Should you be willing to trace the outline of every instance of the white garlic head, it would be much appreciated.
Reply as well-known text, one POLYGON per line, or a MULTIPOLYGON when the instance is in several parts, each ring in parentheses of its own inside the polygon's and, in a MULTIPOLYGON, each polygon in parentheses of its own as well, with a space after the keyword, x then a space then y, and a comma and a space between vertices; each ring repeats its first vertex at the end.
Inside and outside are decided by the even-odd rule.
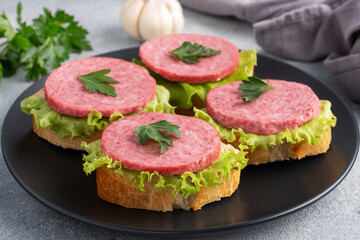
POLYGON ((123 5, 121 11, 121 19, 122 25, 126 33, 137 40, 147 40, 154 37, 177 33, 181 33, 184 25, 184 18, 182 8, 177 0, 127 0, 123 5))

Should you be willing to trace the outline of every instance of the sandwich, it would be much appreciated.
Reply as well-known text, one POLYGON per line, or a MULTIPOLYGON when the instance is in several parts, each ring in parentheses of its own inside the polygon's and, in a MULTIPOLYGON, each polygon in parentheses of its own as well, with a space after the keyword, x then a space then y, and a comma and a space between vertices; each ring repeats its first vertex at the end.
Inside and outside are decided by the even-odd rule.
POLYGON ((146 70, 133 63, 118 59, 105 57, 88 57, 67 63, 56 69, 47 77, 44 88, 21 102, 21 110, 32 116, 33 130, 37 135, 55 145, 67 148, 81 150, 81 141, 90 143, 100 138, 102 132, 111 122, 128 115, 141 112, 153 111, 174 113, 174 109, 168 102, 170 93, 163 87, 157 86, 155 81, 146 70))
POLYGON ((235 146, 242 145, 247 147, 248 164, 254 165, 284 160, 299 159, 309 156, 324 153, 329 149, 331 141, 331 128, 336 126, 336 118, 331 111, 331 103, 326 100, 320 100, 312 90, 304 84, 281 80, 270 80, 264 81, 255 77, 249 77, 249 80, 233 82, 213 89, 207 94, 207 107, 203 109, 194 109, 196 117, 207 121, 217 129, 222 140, 235 146))
POLYGON ((140 47, 139 52, 140 60, 133 59, 133 62, 145 67, 156 80, 157 84, 164 86, 170 93, 170 103, 176 107, 176 112, 193 116, 192 107, 201 108, 205 106, 206 95, 209 90, 217 86, 246 78, 253 75, 253 70, 256 63, 256 52, 252 49, 245 51, 240 51, 234 44, 227 40, 217 37, 205 35, 193 34, 174 34, 151 39, 143 43, 140 47))
POLYGON ((89 144, 85 143, 81 144, 88 154, 83 156, 85 173, 89 174, 96 170, 97 194, 101 199, 124 207, 166 212, 175 209, 198 210, 206 204, 216 201, 229 196, 237 189, 240 179, 240 170, 246 166, 245 152, 241 148, 237 150, 232 145, 222 143, 217 130, 205 121, 192 117, 165 113, 147 112, 130 116, 113 122, 103 131, 102 138, 89 144))

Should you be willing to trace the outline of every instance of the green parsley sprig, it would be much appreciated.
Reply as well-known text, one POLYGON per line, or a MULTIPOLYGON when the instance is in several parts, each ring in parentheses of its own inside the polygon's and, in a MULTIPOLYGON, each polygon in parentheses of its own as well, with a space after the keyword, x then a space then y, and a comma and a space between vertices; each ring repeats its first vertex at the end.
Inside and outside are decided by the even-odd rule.
POLYGON ((37 80, 42 76, 46 75, 49 71, 60 66, 61 63, 69 58, 69 53, 79 53, 84 50, 92 50, 89 42, 86 38, 88 32, 75 21, 74 17, 61 10, 57 10, 54 15, 49 10, 44 7, 44 13, 37 18, 33 19, 32 25, 29 25, 21 19, 22 6, 19 2, 17 8, 17 21, 19 28, 15 30, 4 12, 0 17, 0 39, 5 38, 0 45, 0 82, 3 76, 8 77, 14 75, 16 71, 19 67, 25 67, 26 75, 26 80, 37 80))
POLYGON ((99 92, 103 94, 115 97, 117 97, 117 95, 114 87, 108 84, 109 83, 115 83, 119 82, 112 77, 110 76, 106 76, 104 75, 110 73, 111 70, 107 69, 92 72, 84 75, 76 76, 81 79, 83 83, 85 88, 94 93, 99 92))
POLYGON ((270 83, 268 79, 267 83, 258 78, 253 76, 254 77, 248 77, 248 80, 242 80, 242 82, 239 86, 238 89, 242 91, 239 95, 240 95, 240 98, 247 102, 250 102, 258 98, 264 93, 270 90, 274 89, 274 88, 270 83))
POLYGON ((163 153, 168 150, 168 146, 166 145, 173 146, 173 140, 160 131, 159 132, 160 129, 176 135, 176 136, 181 137, 180 126, 175 125, 170 122, 166 120, 162 120, 148 125, 138 126, 140 127, 135 128, 134 133, 137 133, 135 137, 136 137, 141 145, 145 144, 148 138, 152 139, 160 144, 160 152, 163 153))
POLYGON ((207 57, 215 55, 221 53, 221 51, 220 50, 216 50, 209 48, 206 49, 205 46, 201 45, 197 43, 192 44, 188 41, 185 41, 180 47, 174 50, 169 52, 169 53, 174 55, 180 59, 181 60, 187 63, 199 63, 199 57, 207 57))

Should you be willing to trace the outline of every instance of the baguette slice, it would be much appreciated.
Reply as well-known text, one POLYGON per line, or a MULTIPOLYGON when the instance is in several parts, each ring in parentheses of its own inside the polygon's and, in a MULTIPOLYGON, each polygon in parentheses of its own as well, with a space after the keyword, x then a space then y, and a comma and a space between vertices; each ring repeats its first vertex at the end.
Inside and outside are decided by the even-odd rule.
POLYGON ((195 211, 200 209, 204 205, 212 202, 221 200, 221 198, 231 196, 238 187, 240 180, 240 164, 238 163, 239 170, 232 169, 229 179, 223 179, 224 183, 215 187, 211 187, 201 190, 195 194, 190 195, 187 199, 184 200, 180 192, 175 196, 172 195, 172 189, 155 189, 151 186, 157 182, 157 178, 154 177, 151 182, 145 181, 144 192, 138 190, 136 186, 123 178, 120 174, 114 173, 114 170, 103 166, 96 170, 97 192, 99 197, 103 200, 129 208, 134 208, 166 212, 175 209, 181 209, 188 210, 192 209, 195 211))
MULTIPOLYGON (((277 161, 290 160, 298 160, 308 156, 316 155, 327 152, 330 146, 331 140, 331 129, 328 131, 323 133, 322 137, 316 144, 312 145, 308 145, 306 141, 304 141, 295 144, 285 143, 271 147, 266 151, 261 148, 256 148, 253 152, 249 152, 246 156, 248 159, 248 165, 256 165, 268 163, 277 161)), ((239 144, 237 140, 231 144, 235 147, 239 144)))
MULTIPOLYGON (((54 131, 48 128, 43 128, 39 129, 36 127, 35 120, 34 116, 33 115, 32 120, 33 130, 39 137, 44 139, 53 144, 60 147, 73 149, 78 150, 82 150, 81 145, 82 141, 84 141, 88 143, 90 143, 101 138, 102 131, 98 130, 96 130, 94 134, 90 136, 84 138, 78 137, 71 139, 68 135, 63 138, 59 138, 54 131)), ((45 96, 45 92, 44 87, 37 92, 33 95, 44 98, 45 96)))

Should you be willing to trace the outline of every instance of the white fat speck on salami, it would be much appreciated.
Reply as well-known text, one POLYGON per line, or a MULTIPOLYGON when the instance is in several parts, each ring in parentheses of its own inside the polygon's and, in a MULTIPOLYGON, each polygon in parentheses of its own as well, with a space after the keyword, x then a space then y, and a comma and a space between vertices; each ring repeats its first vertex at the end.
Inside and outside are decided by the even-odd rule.
POLYGON ((151 101, 155 95, 156 87, 156 82, 145 69, 135 64, 119 59, 104 57, 89 57, 66 63, 54 70, 48 77, 45 84, 45 97, 50 107, 61 114, 79 117, 85 117, 94 109, 102 113, 103 116, 107 117, 116 112, 124 114, 135 112, 145 107, 147 103, 151 101), (112 71, 106 75, 112 77, 119 82, 109 84, 115 88, 117 97, 108 96, 100 93, 93 93, 86 89, 81 79, 76 76, 83 75, 104 69, 109 69, 112 71))
POLYGON ((177 82, 196 83, 214 82, 232 74, 237 69, 239 62, 239 49, 232 43, 224 39, 218 37, 195 34, 174 34, 151 39, 142 44, 139 51, 139 55, 144 64, 150 69, 168 80, 177 82), (206 48, 210 48, 221 51, 221 53, 208 57, 200 57, 199 59, 200 63, 191 64, 184 62, 173 55, 168 53, 183 45, 181 44, 186 41, 193 43, 191 44, 197 43, 202 45, 206 48))
POLYGON ((204 169, 209 166, 218 158, 220 151, 220 138, 216 130, 208 123, 200 119, 185 116, 162 113, 148 112, 130 116, 115 122, 105 129, 102 135, 101 146, 103 153, 116 161, 121 161, 124 168, 140 171, 147 171, 151 172, 156 171, 163 175, 174 175, 181 174, 187 171, 192 172, 196 172, 204 169), (149 124, 163 120, 166 120, 176 125, 180 126, 181 138, 178 137, 165 131, 163 133, 170 137, 173 141, 173 147, 169 146, 169 150, 160 154, 160 144, 149 139, 142 146, 135 137, 134 128, 149 124))
POLYGON ((207 95, 207 112, 215 121, 226 127, 236 129, 240 128, 246 132, 257 134, 273 134, 288 129, 292 130, 317 117, 321 110, 321 105, 319 99, 310 87, 300 83, 278 80, 270 80, 270 84, 276 88, 266 92, 256 99, 251 102, 244 102, 240 97, 241 90, 238 89, 240 81, 217 87, 211 90, 207 95))

